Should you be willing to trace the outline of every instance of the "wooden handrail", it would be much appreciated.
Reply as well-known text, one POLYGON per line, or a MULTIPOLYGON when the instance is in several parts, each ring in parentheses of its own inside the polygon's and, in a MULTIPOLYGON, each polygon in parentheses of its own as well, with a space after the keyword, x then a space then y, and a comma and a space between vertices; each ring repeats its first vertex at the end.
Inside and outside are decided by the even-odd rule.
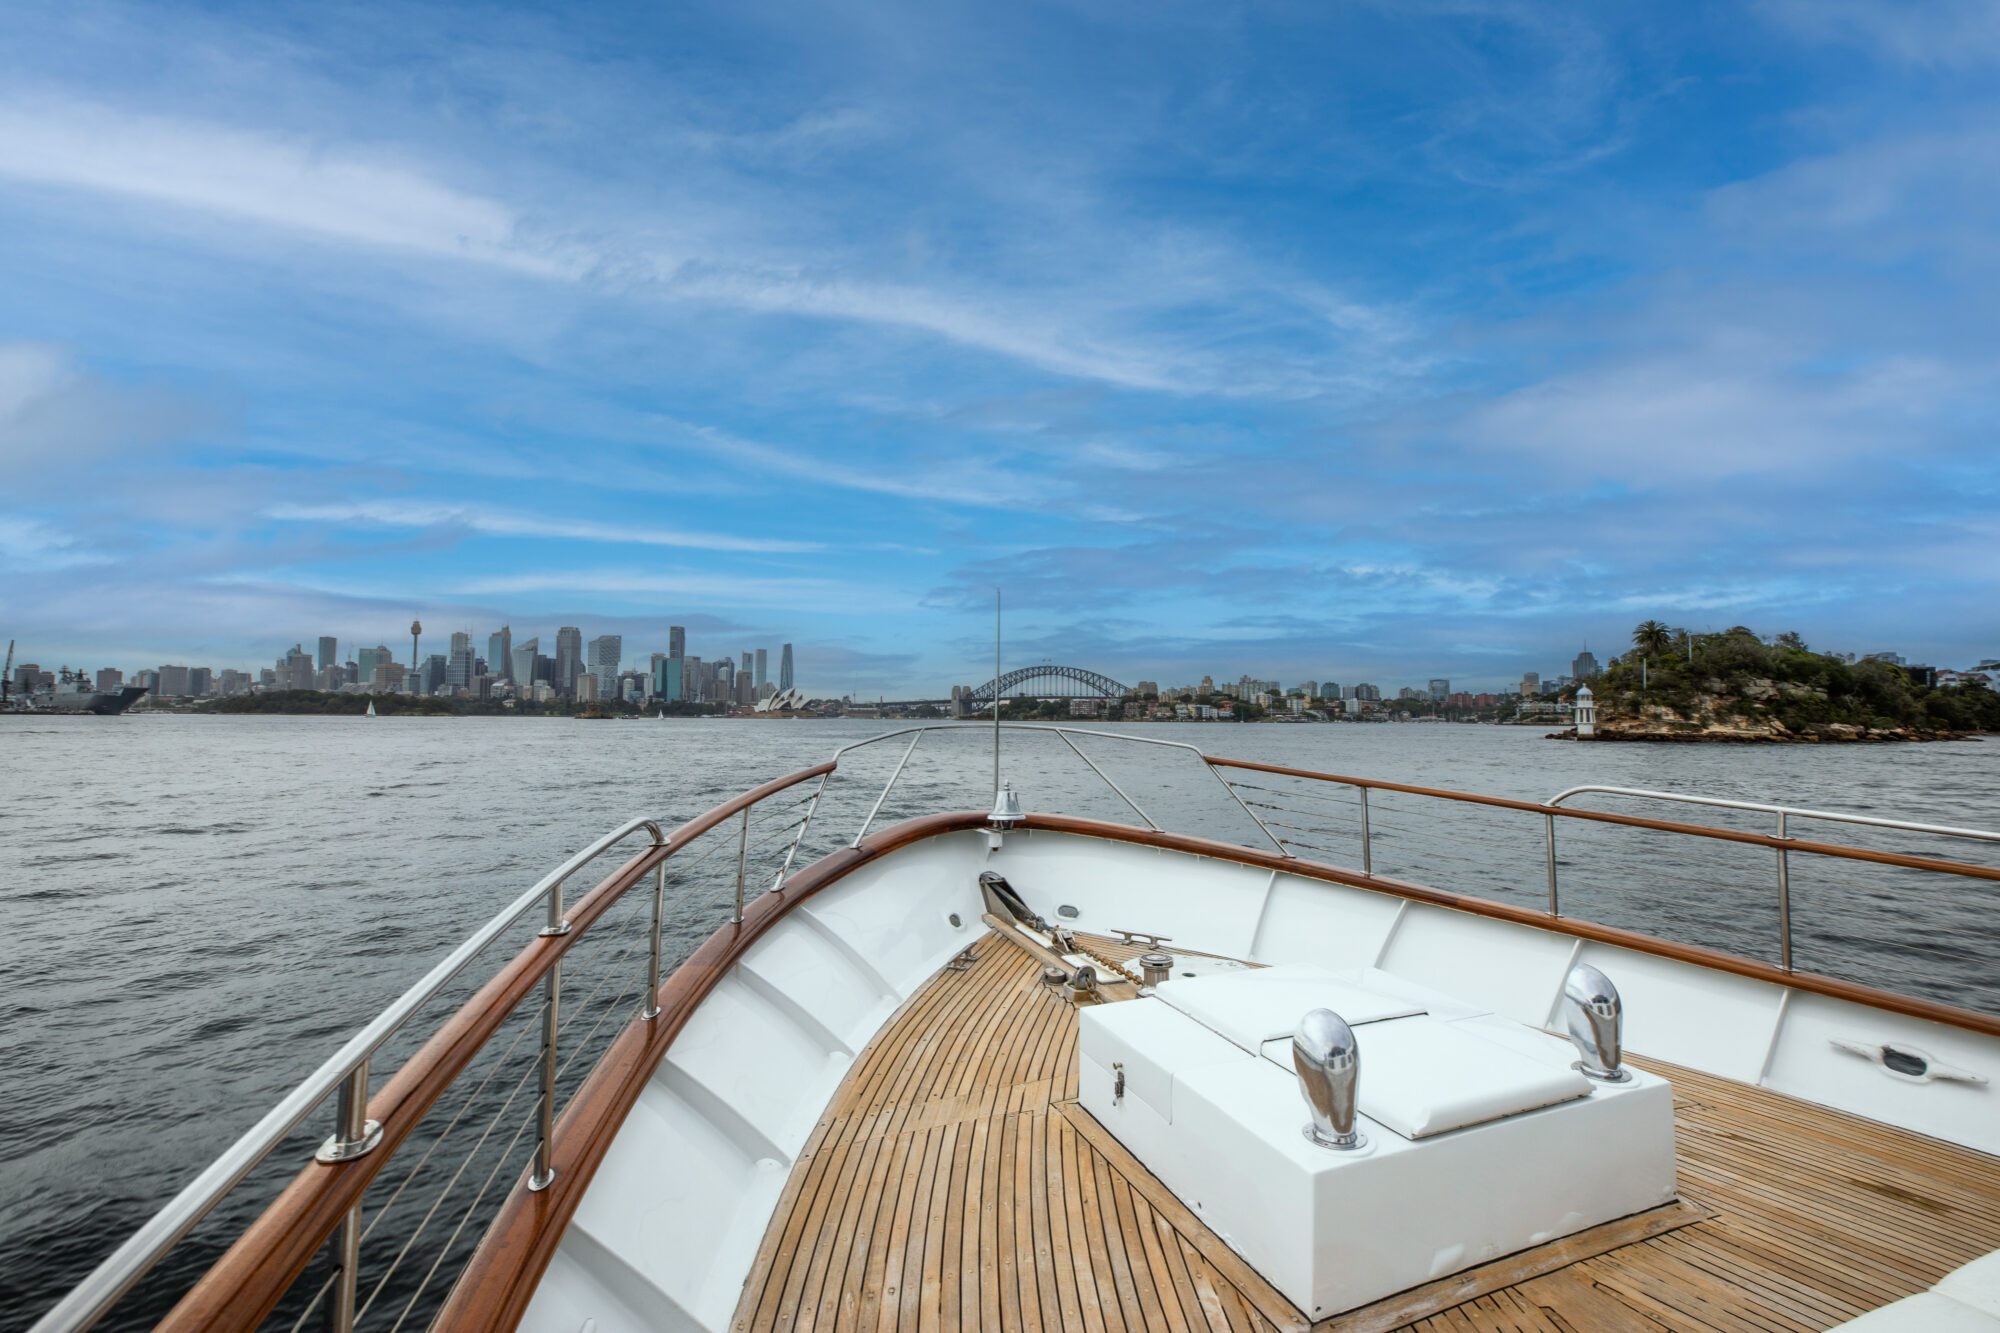
MULTIPOLYGON (((568 1105, 556 1130, 556 1159, 562 1166, 550 1188, 533 1193, 518 1181, 433 1325, 437 1330, 509 1333, 518 1326, 553 1255, 621 1126, 665 1054, 692 1014, 755 942, 800 904, 874 859, 927 838, 984 827, 987 815, 971 811, 924 816, 901 823, 806 866, 785 885, 750 902, 741 925, 723 925, 669 978, 658 994, 659 1018, 629 1023, 568 1105)), ((1021 828, 1150 846, 1350 886, 1563 934, 1999 1037, 2000 1017, 1816 974, 1788 971, 1718 950, 1673 942, 1636 932, 1333 867, 1203 838, 1069 816, 1030 814, 1021 828)))
POLYGON ((720 804, 676 828, 663 847, 647 847, 601 881, 568 909, 569 933, 536 937, 479 988, 369 1100, 367 1116, 383 1126, 379 1146, 364 1156, 338 1163, 310 1162, 210 1268, 157 1327, 177 1333, 255 1328, 275 1306, 417 1125, 522 1002, 578 940, 643 877, 701 834, 775 793, 833 770, 829 761, 774 779, 720 804))
POLYGON ((1204 754, 1201 758, 1212 767, 1240 769, 1369 789, 1391 791, 1450 801, 1744 844, 1796 853, 1804 853, 2000 882, 2000 868, 1961 862, 1810 841, 1778 838, 1770 835, 1609 812, 1550 805, 1528 801, 1314 771, 1204 754))

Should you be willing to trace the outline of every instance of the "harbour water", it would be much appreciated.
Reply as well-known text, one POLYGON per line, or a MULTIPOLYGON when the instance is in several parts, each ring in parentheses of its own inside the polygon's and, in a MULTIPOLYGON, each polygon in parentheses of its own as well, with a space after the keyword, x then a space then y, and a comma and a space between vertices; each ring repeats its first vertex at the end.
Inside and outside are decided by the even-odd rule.
MULTIPOLYGON (((0 892, 11 935, 0 1038, 0 1328, 23 1327, 280 1096, 451 947, 568 854, 632 814, 676 824, 743 789, 897 725, 867 722, 623 721, 138 716, 112 719, 0 717, 0 892)), ((1531 729, 1442 725, 1213 726, 1108 728, 1119 733, 1286 765, 1535 800, 1583 783, 1662 789, 1989 828, 2000 826, 2000 741, 1866 748, 1559 745, 1531 729)), ((1998 1012, 1990 883, 1792 857, 1796 965, 1998 1012)), ((1560 859, 1565 913, 1772 958, 1776 948, 1773 858, 1770 851, 1565 824, 1560 859)), ((1542 906, 1545 888, 1541 818, 1381 793, 1371 807, 1376 872, 1542 906)), ((1086 739, 1089 754, 1161 825, 1252 843, 1265 837, 1187 751, 1086 739)), ((990 732, 926 736, 876 825, 922 811, 986 806, 991 794, 990 732)), ((1303 856, 1359 864, 1352 793, 1244 775, 1245 795, 1303 856)), ((1133 819, 1101 779, 1051 737, 1008 732, 1001 765, 1030 808, 1133 819)), ((907 743, 890 739, 845 761, 805 846, 808 856, 851 837, 907 743)), ((1812 826, 1791 834, 1996 864, 2000 847, 1812 826)), ((706 891, 669 902, 668 961, 683 956, 718 923, 721 900, 706 891)), ((1598 802, 1601 807, 1768 832, 1769 819, 1598 802)))

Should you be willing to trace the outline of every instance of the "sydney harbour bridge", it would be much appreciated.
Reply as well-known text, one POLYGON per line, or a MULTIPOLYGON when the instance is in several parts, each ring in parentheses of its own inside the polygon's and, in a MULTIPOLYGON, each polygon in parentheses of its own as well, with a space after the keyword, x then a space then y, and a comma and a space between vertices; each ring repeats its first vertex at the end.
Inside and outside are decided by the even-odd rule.
MULTIPOLYGON (((1105 675, 1082 667, 1051 664, 1041 664, 1008 671, 973 688, 962 700, 971 711, 991 707, 997 692, 1000 699, 1120 699, 1128 692, 1128 687, 1105 675)), ((898 701, 882 706, 890 707, 950 706, 952 699, 898 701)))

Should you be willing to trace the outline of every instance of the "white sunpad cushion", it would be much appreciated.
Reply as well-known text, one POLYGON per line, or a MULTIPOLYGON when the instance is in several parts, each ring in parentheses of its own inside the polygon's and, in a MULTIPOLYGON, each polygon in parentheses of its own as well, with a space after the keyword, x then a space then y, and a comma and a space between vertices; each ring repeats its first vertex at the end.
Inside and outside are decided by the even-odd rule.
MULTIPOLYGON (((1360 1064, 1358 1103, 1361 1113, 1408 1139, 1415 1140, 1580 1098, 1590 1093, 1590 1082, 1574 1069, 1559 1068, 1425 1015, 1372 1023, 1356 1033, 1360 1064)), ((1264 1054, 1285 1069, 1292 1068, 1289 1040, 1266 1044, 1264 1054)))
POLYGON ((1156 988, 1156 997, 1250 1053, 1258 1052, 1269 1040, 1291 1036, 1306 1013, 1319 1007, 1334 1010, 1352 1027, 1424 1013, 1424 1003, 1375 991, 1344 980, 1326 969, 1305 965, 1284 965, 1189 979, 1172 979, 1156 988))

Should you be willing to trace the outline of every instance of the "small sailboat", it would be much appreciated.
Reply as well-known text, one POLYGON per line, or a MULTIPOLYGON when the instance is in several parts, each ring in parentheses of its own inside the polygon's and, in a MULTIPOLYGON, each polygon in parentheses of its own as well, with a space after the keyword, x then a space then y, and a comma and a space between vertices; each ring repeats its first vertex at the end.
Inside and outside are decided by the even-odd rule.
POLYGON ((373 718, 377 716, 377 713, 374 701, 370 699, 365 714, 366 717, 373 718))

